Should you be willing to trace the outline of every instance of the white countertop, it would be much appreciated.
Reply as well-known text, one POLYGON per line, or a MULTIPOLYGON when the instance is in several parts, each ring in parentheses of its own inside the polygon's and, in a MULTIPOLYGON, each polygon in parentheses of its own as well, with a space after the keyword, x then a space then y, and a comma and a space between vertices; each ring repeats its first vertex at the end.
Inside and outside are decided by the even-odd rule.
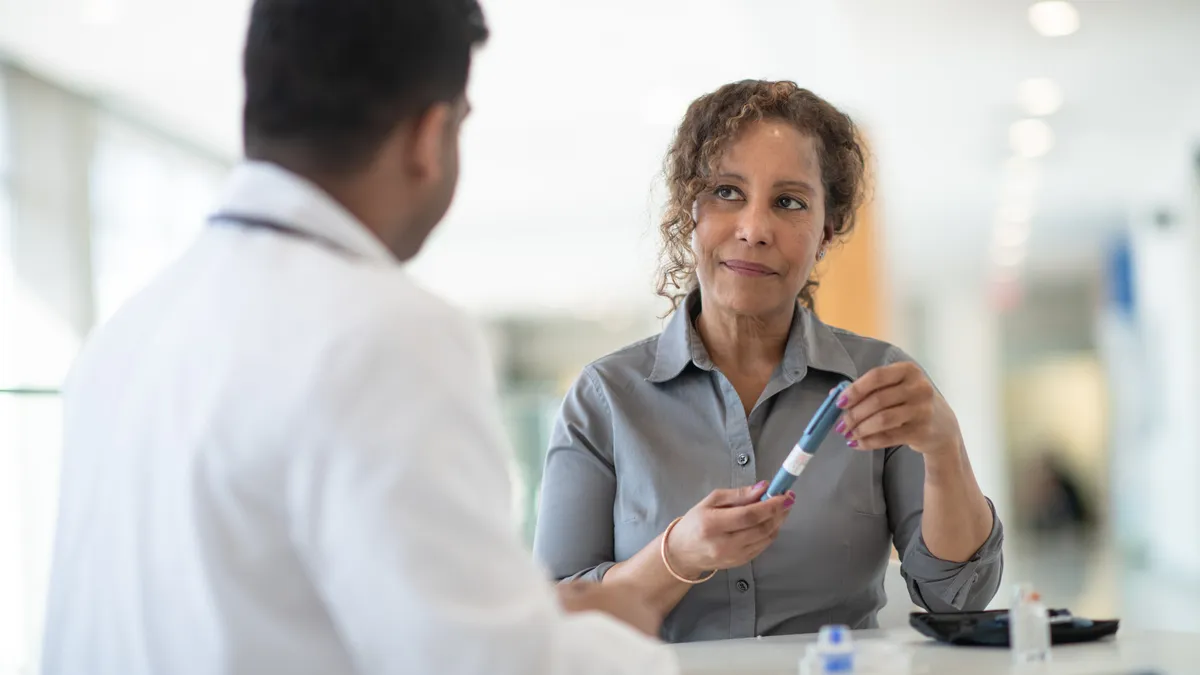
MULTIPOLYGON (((988 675, 1014 672, 1035 672, 1041 675, 1150 675, 1187 675, 1200 673, 1200 634, 1120 630, 1116 636, 1099 642, 1053 647, 1051 665, 1031 671, 1013 670, 1008 649, 977 647, 958 647, 936 643, 910 629, 855 631, 855 641, 886 640, 903 644, 912 650, 912 675, 947 673, 974 675, 988 675)), ((815 634, 682 644, 675 646, 685 675, 797 675, 799 662, 807 645, 815 641, 815 634)))

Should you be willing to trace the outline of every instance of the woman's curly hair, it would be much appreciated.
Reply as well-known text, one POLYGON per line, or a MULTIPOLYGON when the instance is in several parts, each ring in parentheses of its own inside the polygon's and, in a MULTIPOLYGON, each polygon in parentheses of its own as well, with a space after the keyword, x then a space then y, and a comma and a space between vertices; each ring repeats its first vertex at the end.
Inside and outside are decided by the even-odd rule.
MULTIPOLYGON (((813 139, 819 156, 825 199, 825 228, 828 237, 842 239, 853 229, 857 211, 866 194, 866 153, 857 128, 851 118, 820 97, 790 81, 747 80, 726 85, 695 100, 689 107, 667 154, 664 167, 669 193, 667 206, 660 225, 662 244, 657 292, 677 308, 685 295, 697 286, 696 263, 689 239, 694 229, 693 206, 700 193, 715 187, 712 180, 717 164, 728 145, 749 122, 766 119, 782 119, 813 139)), ((813 292, 818 284, 817 279, 809 279, 799 294, 799 301, 813 310, 813 292)))

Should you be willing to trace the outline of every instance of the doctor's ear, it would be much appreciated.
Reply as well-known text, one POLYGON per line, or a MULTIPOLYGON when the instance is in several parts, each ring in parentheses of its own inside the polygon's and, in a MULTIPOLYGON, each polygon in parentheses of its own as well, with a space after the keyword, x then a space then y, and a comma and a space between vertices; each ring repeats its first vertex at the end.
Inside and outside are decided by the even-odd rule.
POLYGON ((456 151, 456 138, 459 125, 459 117, 455 104, 446 102, 439 102, 432 105, 397 131, 404 135, 405 157, 405 170, 422 183, 439 183, 443 178, 442 174, 446 171, 446 158, 456 151))

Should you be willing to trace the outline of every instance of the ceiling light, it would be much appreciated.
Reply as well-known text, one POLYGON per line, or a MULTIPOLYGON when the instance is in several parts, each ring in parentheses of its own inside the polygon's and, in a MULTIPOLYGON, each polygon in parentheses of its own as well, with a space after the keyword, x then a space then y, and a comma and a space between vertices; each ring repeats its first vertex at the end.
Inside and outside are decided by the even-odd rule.
POLYGON ((1028 18, 1034 29, 1040 34, 1047 37, 1057 37, 1069 35, 1077 31, 1080 23, 1079 14, 1075 7, 1070 3, 1062 0, 1048 0, 1034 3, 1028 10, 1028 18))
POLYGON ((1053 146, 1054 140, 1053 133, 1049 125, 1041 119, 1023 119, 1012 124, 1009 133, 1010 144, 1014 153, 1023 158, 1036 158, 1045 155, 1053 146))
POLYGON ((1011 200, 1015 200, 1032 205, 1030 200, 1040 180, 1041 174, 1039 165, 1035 160, 1018 156, 1014 156, 1006 160, 1003 171, 1004 171, 1005 196, 1011 200))
POLYGON ((1038 163, 1030 159, 1019 157, 1009 157, 1004 164, 1004 171, 1007 178, 1012 179, 1025 179, 1033 181, 1037 180, 1040 173, 1038 163))
POLYGON ((1029 199, 1022 200, 1016 199, 1006 203, 1000 207, 997 220, 997 226, 1004 226, 1010 224, 1028 224, 1031 219, 1033 208, 1029 199))
POLYGON ((114 24, 120 12, 118 5, 118 0, 83 0, 81 4, 82 19, 88 24, 101 26, 114 24))
POLYGON ((1062 106, 1063 98, 1061 90, 1055 82, 1048 78, 1038 77, 1024 80, 1018 87, 1017 98, 1020 105, 1029 116, 1044 116, 1053 114, 1062 106))
POLYGON ((1030 225, 1026 222, 1021 223, 1009 223, 995 230, 994 235, 995 243, 999 250, 1022 249, 1029 239, 1031 232, 1030 225))
MULTIPOLYGON (((1036 194, 1039 184, 1036 176, 1031 174, 1011 177, 1004 182, 1001 197, 1003 203, 1028 204, 1032 203, 1036 194)), ((1027 209, 1032 210, 1031 206, 1027 209)))
POLYGON ((1016 246, 997 246, 993 248, 992 255, 993 262, 999 267, 1004 268, 1009 268, 1018 267, 1024 262, 1027 252, 1026 248, 1022 245, 1016 246))
POLYGON ((1036 173, 1031 172, 1024 174, 1015 174, 1010 176, 1003 182, 1000 197, 1000 204, 1013 205, 1014 210, 1022 209, 1031 213, 1033 208, 1032 206, 1039 187, 1039 180, 1036 173))

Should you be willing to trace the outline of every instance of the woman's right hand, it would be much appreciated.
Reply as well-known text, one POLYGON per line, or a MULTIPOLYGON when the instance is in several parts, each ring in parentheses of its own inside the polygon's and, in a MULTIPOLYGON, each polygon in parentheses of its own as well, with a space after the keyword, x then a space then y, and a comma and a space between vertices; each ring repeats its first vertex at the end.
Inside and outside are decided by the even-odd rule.
POLYGON ((679 574, 689 579, 697 579, 709 571, 727 569, 743 565, 757 557, 774 541, 784 520, 795 500, 795 494, 789 491, 786 496, 777 496, 765 501, 760 501, 768 486, 764 481, 748 488, 715 490, 685 514, 669 535, 666 545, 666 554, 671 567, 679 574))

